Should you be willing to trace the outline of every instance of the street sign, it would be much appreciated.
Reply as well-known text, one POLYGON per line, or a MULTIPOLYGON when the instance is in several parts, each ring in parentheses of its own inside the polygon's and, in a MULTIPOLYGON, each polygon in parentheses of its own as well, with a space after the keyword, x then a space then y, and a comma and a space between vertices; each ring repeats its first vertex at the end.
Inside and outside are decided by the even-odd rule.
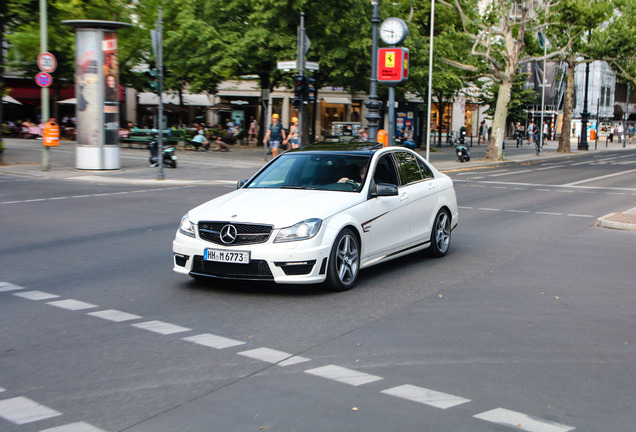
POLYGON ((43 87, 49 87, 52 83, 52 78, 50 74, 44 72, 40 72, 36 75, 35 80, 38 86, 43 87))
POLYGON ((37 61, 38 66, 41 71, 46 73, 50 73, 54 72, 57 66, 57 61, 55 56, 51 53, 47 52, 44 52, 39 54, 37 61))
MULTIPOLYGON (((288 71, 297 69, 297 61, 277 61, 277 69, 288 71)), ((305 61, 305 69, 316 71, 319 70, 319 63, 317 62, 305 61)))

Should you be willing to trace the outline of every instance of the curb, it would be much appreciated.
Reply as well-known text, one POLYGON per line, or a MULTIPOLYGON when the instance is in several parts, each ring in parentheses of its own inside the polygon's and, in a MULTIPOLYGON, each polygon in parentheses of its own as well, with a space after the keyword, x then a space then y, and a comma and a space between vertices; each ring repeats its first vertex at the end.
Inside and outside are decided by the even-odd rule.
POLYGON ((601 217, 597 219, 596 225, 603 228, 619 230, 636 231, 636 207, 631 209, 624 212, 611 213, 607 215, 601 217))

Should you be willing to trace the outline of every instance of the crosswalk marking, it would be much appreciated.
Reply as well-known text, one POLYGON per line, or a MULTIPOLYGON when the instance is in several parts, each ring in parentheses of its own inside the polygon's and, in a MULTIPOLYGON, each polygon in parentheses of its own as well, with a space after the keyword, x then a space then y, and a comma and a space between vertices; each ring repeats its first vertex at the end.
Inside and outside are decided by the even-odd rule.
POLYGON ((141 323, 131 324, 131 326, 139 328, 153 332, 165 335, 188 331, 192 329, 156 320, 144 322, 141 323))
POLYGON ((105 431, 89 424, 84 422, 78 422, 55 427, 42 430, 39 432, 105 432, 105 431))
POLYGON ((310 359, 294 355, 284 352, 264 347, 237 353, 240 355, 273 364, 278 364, 281 366, 287 366, 304 362, 310 361, 310 359))
POLYGON ((358 386, 377 381, 384 378, 373 375, 353 370, 335 365, 327 365, 327 366, 306 370, 305 373, 329 379, 354 386, 358 386))
POLYGON ((24 289, 25 288, 6 282, 0 282, 0 292, 6 292, 24 289))
POLYGON ((60 297, 57 295, 48 293, 35 290, 37 291, 30 291, 13 293, 12 295, 31 300, 43 300, 55 298, 60 297))
POLYGON ((245 342, 239 341, 207 333, 209 334, 202 334, 184 338, 181 339, 193 343, 200 345, 217 349, 222 349, 245 344, 245 342))
POLYGON ((120 311, 119 310, 109 309, 110 310, 105 310, 87 313, 87 315, 95 316, 96 317, 115 322, 120 322, 143 318, 143 317, 136 315, 120 311))
POLYGON ((21 425, 61 415, 61 413, 25 397, 15 397, 10 399, 0 400, 0 417, 1 417, 15 424, 21 425))
POLYGON ((47 304, 61 308, 75 311, 80 310, 95 308, 98 306, 93 304, 92 304, 72 299, 62 300, 52 302, 48 302, 47 304))
POLYGON ((381 391, 382 393, 398 397, 415 402, 431 406, 438 408, 445 409, 469 402, 471 400, 460 397, 408 384, 381 391))
POLYGON ((521 413, 501 408, 498 408, 493 410, 478 414, 473 417, 497 424, 511 427, 520 430, 530 432, 567 432, 575 429, 574 427, 549 421, 534 417, 521 413))

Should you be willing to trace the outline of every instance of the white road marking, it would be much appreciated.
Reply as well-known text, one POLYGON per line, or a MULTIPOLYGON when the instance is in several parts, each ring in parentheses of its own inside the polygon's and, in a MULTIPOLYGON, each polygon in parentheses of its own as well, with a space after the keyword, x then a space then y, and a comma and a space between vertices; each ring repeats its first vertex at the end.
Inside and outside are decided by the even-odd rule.
POLYGON ((487 208, 479 208, 479 210, 486 211, 501 211, 501 209, 487 208))
POLYGON ((27 299, 32 300, 43 300, 47 299, 58 298, 59 296, 57 295, 44 292, 40 291, 25 291, 27 292, 23 292, 13 293, 13 295, 27 299))
POLYGON ((7 390, 1 387, 0 388, 0 392, 5 392, 3 391, 7 390))
POLYGON ((593 218, 596 216, 590 215, 572 214, 568 214, 565 216, 572 217, 589 218, 593 218))
POLYGON ((381 391, 382 393, 398 397, 404 399, 438 408, 445 409, 469 402, 471 400, 460 397, 439 392, 408 384, 381 391))
POLYGON ((139 328, 153 332, 165 335, 188 331, 192 330, 191 329, 184 327, 157 320, 143 322, 141 323, 131 324, 131 326, 139 328))
POLYGON ((547 215, 557 216, 561 216, 563 215, 562 213, 548 212, 537 212, 534 214, 547 215))
POLYGON ((508 210, 504 210, 507 212, 516 213, 529 214, 530 212, 531 211, 517 210, 512 209, 508 210))
POLYGON ((110 310, 105 310, 87 313, 87 315, 95 316, 96 317, 115 322, 121 322, 131 320, 140 319, 144 317, 112 309, 108 309, 110 310))
POLYGON ((209 334, 202 334, 184 338, 181 339, 196 344, 216 349, 222 349, 245 344, 245 342, 240 341, 227 338, 207 333, 209 334))
POLYGON ((573 427, 553 422, 534 417, 529 416, 525 414, 501 408, 498 408, 493 410, 478 414, 473 417, 497 424, 511 427, 520 430, 531 432, 566 432, 576 429, 573 427))
POLYGON ((51 302, 46 303, 60 308, 76 311, 79 310, 95 308, 99 306, 92 304, 72 299, 62 300, 51 302))
POLYGON ((310 361, 310 359, 294 355, 284 352, 264 347, 236 353, 238 354, 247 357, 282 366, 287 366, 310 361))
POLYGON ((334 365, 329 365, 323 367, 307 370, 304 372, 309 374, 329 379, 354 386, 358 386, 377 381, 384 378, 334 365))
POLYGON ((84 422, 78 422, 55 427, 42 430, 39 432, 105 432, 105 431, 89 424, 84 422))
POLYGON ((573 186, 581 184, 604 179, 609 178, 634 172, 636 172, 636 169, 632 169, 634 170, 629 170, 611 174, 606 175, 587 179, 576 182, 569 183, 562 186, 573 186))
POLYGON ((0 282, 0 292, 6 292, 24 289, 25 288, 6 282, 0 282))
POLYGON ((520 173, 532 172, 534 170, 529 169, 527 170, 523 170, 511 172, 496 174, 491 175, 490 177, 499 177, 503 176, 519 174, 520 173))
POLYGON ((16 397, 10 399, 0 400, 0 417, 1 417, 15 424, 25 424, 61 415, 61 413, 25 397, 16 397))

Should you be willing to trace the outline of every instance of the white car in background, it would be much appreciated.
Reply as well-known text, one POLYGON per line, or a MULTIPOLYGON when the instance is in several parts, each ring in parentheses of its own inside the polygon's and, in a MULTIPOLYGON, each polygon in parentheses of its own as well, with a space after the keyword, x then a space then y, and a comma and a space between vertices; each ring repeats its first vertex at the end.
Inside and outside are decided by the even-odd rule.
POLYGON ((452 180, 436 169, 415 152, 403 147, 380 147, 366 143, 321 143, 285 152, 267 164, 249 180, 239 182, 237 190, 202 204, 191 210, 183 217, 173 244, 175 272, 197 278, 216 278, 246 280, 265 280, 283 284, 323 284, 331 290, 344 291, 353 287, 361 269, 428 248, 431 256, 442 257, 449 251, 452 232, 458 224, 458 209, 452 180))

